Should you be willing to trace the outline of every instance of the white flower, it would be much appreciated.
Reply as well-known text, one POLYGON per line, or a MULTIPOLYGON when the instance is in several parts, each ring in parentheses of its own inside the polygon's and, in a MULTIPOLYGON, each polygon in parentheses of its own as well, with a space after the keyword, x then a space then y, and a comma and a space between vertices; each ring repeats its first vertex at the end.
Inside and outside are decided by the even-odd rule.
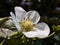
POLYGON ((48 36, 50 32, 50 30, 49 26, 45 23, 44 22, 38 23, 40 19, 40 16, 38 12, 36 11, 32 11, 26 12, 23 8, 19 7, 15 7, 15 16, 11 11, 10 13, 12 17, 14 23, 16 27, 19 32, 24 31, 22 32, 26 37, 31 38, 35 38, 33 37, 40 38, 44 38, 48 36))

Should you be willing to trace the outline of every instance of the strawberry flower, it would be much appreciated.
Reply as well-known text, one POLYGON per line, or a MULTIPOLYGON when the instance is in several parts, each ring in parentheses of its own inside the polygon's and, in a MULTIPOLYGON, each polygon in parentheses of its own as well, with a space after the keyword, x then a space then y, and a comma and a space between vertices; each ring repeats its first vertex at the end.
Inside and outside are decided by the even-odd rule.
POLYGON ((39 38, 43 38, 47 37, 50 33, 50 29, 48 25, 45 23, 44 22, 38 23, 40 19, 40 16, 38 12, 33 10, 31 11, 26 12, 22 7, 15 7, 15 14, 12 12, 10 12, 10 14, 12 18, 13 22, 15 25, 18 31, 18 32, 22 32, 27 38, 36 38, 34 37, 39 38))

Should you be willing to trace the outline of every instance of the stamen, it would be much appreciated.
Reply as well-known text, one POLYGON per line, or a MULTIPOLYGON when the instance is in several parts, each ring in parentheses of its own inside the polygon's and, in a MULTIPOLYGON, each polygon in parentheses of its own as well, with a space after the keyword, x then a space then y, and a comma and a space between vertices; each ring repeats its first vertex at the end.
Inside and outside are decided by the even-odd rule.
POLYGON ((25 31, 31 31, 33 27, 34 27, 33 22, 26 20, 22 22, 21 27, 22 25, 22 30, 25 31))

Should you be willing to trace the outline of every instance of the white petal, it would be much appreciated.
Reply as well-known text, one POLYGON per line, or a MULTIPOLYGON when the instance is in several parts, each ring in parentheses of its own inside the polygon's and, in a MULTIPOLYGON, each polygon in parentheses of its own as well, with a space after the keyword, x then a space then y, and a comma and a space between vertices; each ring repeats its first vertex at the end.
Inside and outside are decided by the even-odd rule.
POLYGON ((24 35, 28 38, 33 38, 37 37, 38 33, 38 31, 36 29, 35 31, 23 32, 24 35))
POLYGON ((45 23, 40 23, 36 25, 38 26, 37 27, 39 31, 39 33, 37 37, 39 38, 43 38, 47 37, 50 33, 50 29, 48 25, 45 23))
POLYGON ((34 28, 34 31, 24 32, 22 33, 28 38, 36 38, 34 37, 40 38, 44 38, 48 36, 50 32, 50 31, 49 27, 45 27, 48 29, 46 30, 47 29, 43 30, 36 28, 34 28))
POLYGON ((26 12, 22 7, 17 7, 19 6, 15 7, 15 9, 16 19, 17 17, 19 22, 20 21, 24 19, 26 12))
POLYGON ((31 21, 35 24, 38 23, 39 19, 40 21, 40 16, 38 12, 36 11, 30 11, 26 13, 27 17, 26 15, 26 19, 31 21))
POLYGON ((16 17, 15 16, 11 11, 10 14, 16 27, 19 32, 21 31, 21 29, 20 24, 16 21, 16 17))

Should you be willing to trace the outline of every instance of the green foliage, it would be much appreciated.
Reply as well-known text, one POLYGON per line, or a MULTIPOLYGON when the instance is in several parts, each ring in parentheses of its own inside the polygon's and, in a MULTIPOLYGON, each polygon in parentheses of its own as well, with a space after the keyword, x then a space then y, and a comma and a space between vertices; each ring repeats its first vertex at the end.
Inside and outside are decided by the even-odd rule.
POLYGON ((58 33, 60 33, 60 25, 56 25, 58 26, 52 26, 53 30, 58 33))

